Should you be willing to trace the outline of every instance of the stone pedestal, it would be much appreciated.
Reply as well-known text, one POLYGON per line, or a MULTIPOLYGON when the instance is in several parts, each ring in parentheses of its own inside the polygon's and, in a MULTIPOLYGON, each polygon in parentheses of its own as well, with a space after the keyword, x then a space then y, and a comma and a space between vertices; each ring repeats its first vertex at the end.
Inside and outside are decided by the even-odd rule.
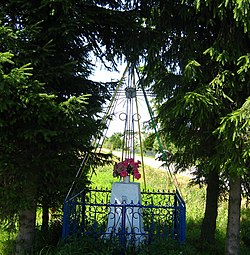
POLYGON ((111 204, 108 217, 108 223, 106 232, 106 236, 112 237, 113 236, 118 236, 124 238, 129 241, 130 240, 134 240, 137 245, 139 243, 145 239, 143 221, 142 209, 140 207, 141 203, 141 199, 140 184, 133 182, 128 183, 122 182, 115 182, 112 186, 111 199, 110 204, 111 204))

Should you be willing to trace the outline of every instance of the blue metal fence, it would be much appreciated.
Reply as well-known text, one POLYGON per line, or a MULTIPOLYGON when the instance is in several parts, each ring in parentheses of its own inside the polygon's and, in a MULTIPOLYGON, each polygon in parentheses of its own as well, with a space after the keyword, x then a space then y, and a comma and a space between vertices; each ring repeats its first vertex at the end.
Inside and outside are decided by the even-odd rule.
POLYGON ((177 240, 182 243, 186 240, 186 212, 185 203, 178 192, 153 192, 145 191, 141 192, 142 202, 135 201, 110 204, 110 199, 111 191, 107 190, 102 190, 94 189, 92 190, 84 190, 65 201, 64 205, 63 228, 62 239, 67 240, 70 236, 83 235, 81 234, 91 235, 96 238, 110 239, 118 241, 122 247, 131 243, 136 244, 144 242, 149 243, 156 237, 171 238, 177 240), (141 224, 135 228, 133 222, 137 220, 140 216, 143 220, 143 225, 141 224), (112 219, 114 223, 120 225, 113 228, 108 227, 108 220, 112 219))

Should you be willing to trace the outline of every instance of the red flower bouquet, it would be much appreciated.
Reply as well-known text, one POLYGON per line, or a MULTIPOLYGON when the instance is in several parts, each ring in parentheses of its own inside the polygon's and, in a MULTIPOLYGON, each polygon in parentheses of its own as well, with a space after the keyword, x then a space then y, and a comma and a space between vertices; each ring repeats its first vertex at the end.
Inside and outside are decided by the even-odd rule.
POLYGON ((117 163, 115 163, 113 175, 115 177, 121 176, 119 177, 125 177, 131 175, 133 175, 135 179, 139 180, 141 178, 141 174, 139 173, 138 169, 140 166, 141 162, 140 161, 136 161, 136 163, 133 158, 129 159, 125 159, 124 161, 117 163))

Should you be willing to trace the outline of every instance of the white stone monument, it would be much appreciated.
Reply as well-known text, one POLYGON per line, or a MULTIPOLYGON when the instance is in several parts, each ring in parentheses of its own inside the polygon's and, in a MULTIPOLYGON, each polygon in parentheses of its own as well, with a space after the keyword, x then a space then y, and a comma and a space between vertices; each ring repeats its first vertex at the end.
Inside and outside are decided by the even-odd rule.
POLYGON ((114 182, 112 186, 111 197, 110 203, 111 205, 108 217, 108 223, 106 231, 106 237, 112 237, 122 233, 126 236, 126 240, 134 240, 136 245, 140 244, 145 239, 145 235, 143 223, 143 218, 141 206, 141 200, 140 183, 132 182, 114 182))

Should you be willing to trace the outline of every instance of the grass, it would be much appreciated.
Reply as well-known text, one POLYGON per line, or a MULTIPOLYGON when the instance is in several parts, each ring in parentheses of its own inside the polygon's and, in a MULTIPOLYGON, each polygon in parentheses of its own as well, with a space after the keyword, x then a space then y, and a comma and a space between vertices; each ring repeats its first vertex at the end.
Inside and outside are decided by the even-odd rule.
MULTIPOLYGON (((224 254, 224 248, 227 219, 227 202, 220 202, 218 212, 216 238, 216 242, 212 247, 199 242, 200 227, 203 217, 205 206, 205 188, 201 188, 197 186, 188 186, 189 177, 178 175, 177 177, 179 189, 186 203, 187 217, 187 240, 185 245, 180 245, 176 242, 171 240, 156 240, 149 245, 143 247, 139 250, 129 250, 125 254, 134 255, 132 254, 143 255, 204 255, 219 255, 224 254)), ((50 243, 37 246, 36 250, 33 254, 40 255, 75 255, 79 254, 98 255, 111 255, 119 254, 116 247, 109 244, 94 240, 89 237, 85 237, 77 239, 72 242, 65 244, 58 243, 53 245, 50 243)), ((158 169, 147 167, 145 168, 146 178, 146 188, 150 190, 173 190, 175 187, 166 172, 158 169)), ((113 181, 120 181, 112 177, 112 166, 104 166, 97 169, 91 180, 94 187, 111 189, 113 181)), ((245 255, 250 254, 250 209, 242 209, 242 240, 241 255, 245 255)), ((14 236, 9 235, 0 229, 0 255, 11 255, 12 254, 14 236)), ((41 243, 38 230, 36 243, 41 243)), ((143 177, 140 181, 142 189, 144 186, 143 177)))
POLYGON ((0 255, 5 255, 14 254, 14 247, 16 235, 16 233, 9 233, 4 229, 0 227, 0 255))
MULTIPOLYGON (((175 189, 175 188, 172 182, 170 182, 168 175, 166 171, 158 170, 155 169, 151 167, 146 167, 145 169, 146 185, 146 189, 155 190, 171 190, 175 189)), ((97 186, 98 187, 111 189, 113 181, 119 181, 119 178, 113 178, 112 175, 112 166, 103 166, 105 167, 101 167, 96 170, 96 174, 93 174, 92 178, 91 179, 92 185, 93 187, 97 186)), ((178 182, 181 187, 182 185, 186 183, 188 178, 181 176, 178 182)), ((145 187, 144 179, 143 177, 138 181, 141 185, 141 188, 144 189, 145 187)))

